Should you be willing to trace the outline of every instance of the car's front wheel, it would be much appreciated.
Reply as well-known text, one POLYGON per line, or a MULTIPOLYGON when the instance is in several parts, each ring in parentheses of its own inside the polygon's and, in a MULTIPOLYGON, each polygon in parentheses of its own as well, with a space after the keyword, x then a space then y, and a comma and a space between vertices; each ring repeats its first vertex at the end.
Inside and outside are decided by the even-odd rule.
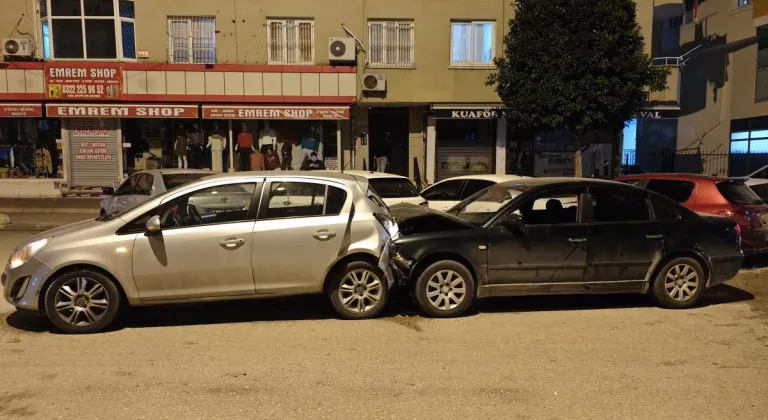
POLYGON ((87 270, 81 270, 66 273, 55 279, 47 289, 45 297, 45 313, 55 327, 67 333, 82 334, 93 333, 101 331, 108 327, 116 318, 120 307, 120 293, 113 281, 97 271, 87 270))
POLYGON ((694 259, 687 257, 680 257, 667 262, 659 271, 654 282, 651 292, 652 296, 659 306, 672 309, 682 309, 694 306, 704 291, 706 284, 705 272, 699 262, 694 259))
POLYGON ((432 264, 424 270, 418 278, 414 287, 414 295, 419 306, 427 315, 440 318, 457 317, 461 315, 471 306, 475 296, 475 282, 469 270, 461 263, 449 260, 443 260, 432 264))
POLYGON ((369 262, 361 261, 356 261, 348 263, 336 272, 328 289, 329 298, 334 308, 340 316, 346 319, 366 319, 376 317, 385 309, 389 296, 389 287, 384 273, 377 267, 369 262))

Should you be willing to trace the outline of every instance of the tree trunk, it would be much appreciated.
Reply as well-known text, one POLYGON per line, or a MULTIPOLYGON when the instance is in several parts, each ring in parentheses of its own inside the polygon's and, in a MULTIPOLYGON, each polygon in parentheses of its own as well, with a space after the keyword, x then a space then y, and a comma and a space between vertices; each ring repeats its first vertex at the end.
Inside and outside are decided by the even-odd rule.
POLYGON ((573 133, 574 160, 574 177, 580 178, 583 177, 582 159, 582 155, 580 146, 580 142, 581 134, 579 133, 573 133))

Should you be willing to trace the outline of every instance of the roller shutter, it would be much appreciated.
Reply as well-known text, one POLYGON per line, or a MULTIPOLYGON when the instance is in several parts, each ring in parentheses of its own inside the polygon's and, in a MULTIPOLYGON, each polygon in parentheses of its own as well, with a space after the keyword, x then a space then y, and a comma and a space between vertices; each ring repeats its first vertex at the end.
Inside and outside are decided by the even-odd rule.
POLYGON ((69 119, 67 127, 68 131, 70 167, 69 174, 71 187, 102 187, 113 186, 119 177, 117 120, 105 119, 69 119))
POLYGON ((456 141, 449 147, 437 147, 437 161, 436 170, 437 181, 456 176, 480 174, 488 174, 494 172, 494 146, 479 146, 475 144, 464 146, 455 145, 456 141))

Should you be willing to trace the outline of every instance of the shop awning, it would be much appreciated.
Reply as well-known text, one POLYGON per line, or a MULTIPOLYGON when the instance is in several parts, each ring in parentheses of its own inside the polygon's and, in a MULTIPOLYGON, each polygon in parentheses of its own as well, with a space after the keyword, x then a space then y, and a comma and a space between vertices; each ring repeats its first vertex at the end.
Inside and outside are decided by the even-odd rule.
POLYGON ((0 103, 0 118, 27 117, 42 117, 42 111, 43 107, 42 103, 0 103))
POLYGON ((345 120, 350 118, 350 108, 342 106, 275 106, 203 105, 203 119, 253 119, 276 120, 345 120))
POLYGON ((199 114, 199 105, 165 104, 65 104, 51 103, 45 105, 47 117, 63 117, 76 118, 81 117, 86 118, 90 117, 103 118, 198 118, 199 114))

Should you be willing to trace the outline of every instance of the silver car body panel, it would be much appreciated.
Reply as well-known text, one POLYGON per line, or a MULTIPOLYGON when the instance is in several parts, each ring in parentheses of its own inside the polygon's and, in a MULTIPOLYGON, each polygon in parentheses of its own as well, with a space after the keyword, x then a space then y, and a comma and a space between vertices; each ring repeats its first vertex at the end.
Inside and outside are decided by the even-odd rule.
MULTIPOLYGON (((364 178, 343 174, 314 175, 310 172, 273 171, 215 175, 186 184, 161 197, 155 197, 106 221, 88 220, 38 234, 24 244, 43 237, 53 239, 28 262, 12 270, 6 265, 5 299, 17 307, 34 310, 39 309, 40 295, 45 284, 58 271, 78 266, 96 267, 111 275, 121 286, 130 304, 135 306, 174 302, 188 302, 261 297, 322 292, 325 279, 337 261, 356 254, 377 260, 391 287, 395 285, 389 262, 390 235, 373 214, 389 212, 367 198, 368 184, 364 178), (202 189, 230 184, 257 183, 263 186, 272 181, 290 181, 326 184, 346 190, 347 198, 339 215, 260 220, 252 220, 164 229, 157 235, 142 233, 115 234, 119 229, 150 211, 172 200, 202 189), (32 277, 21 300, 9 295, 12 285, 28 276, 32 277)), ((256 188, 262 200, 269 195, 268 188, 256 188)))

